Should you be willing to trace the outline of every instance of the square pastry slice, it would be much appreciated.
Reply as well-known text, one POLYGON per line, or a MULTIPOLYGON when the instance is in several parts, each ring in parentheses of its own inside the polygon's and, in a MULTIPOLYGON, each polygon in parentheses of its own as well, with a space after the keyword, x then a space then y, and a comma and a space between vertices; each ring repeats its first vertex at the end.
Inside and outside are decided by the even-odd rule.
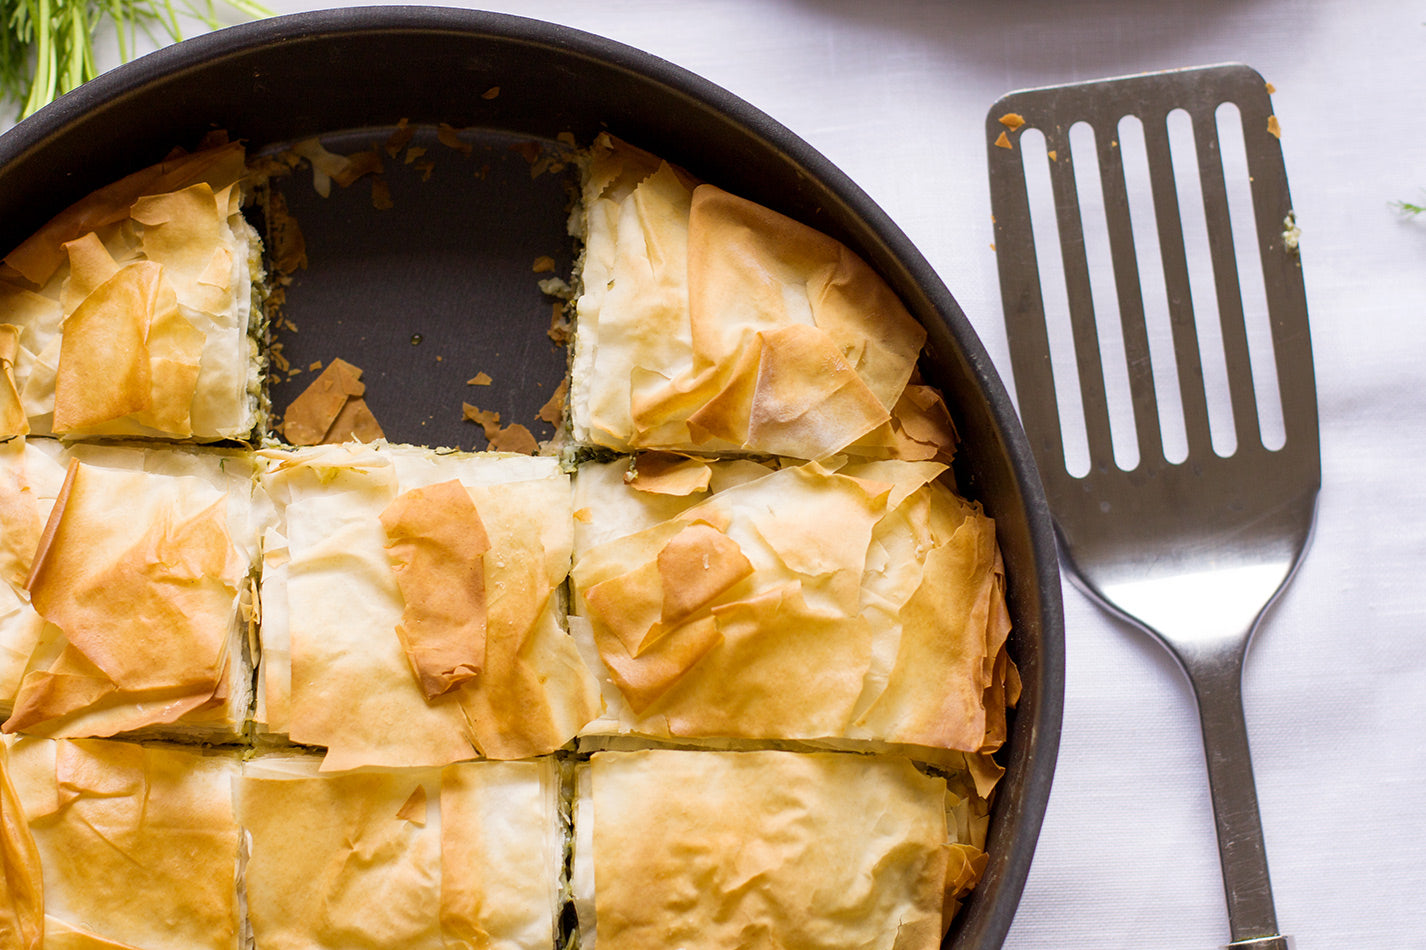
POLYGON ((572 524, 569 481, 553 458, 443 453, 419 448, 354 444, 265 451, 263 483, 276 504, 279 517, 264 542, 262 659, 256 720, 267 734, 327 750, 323 769, 342 770, 366 766, 436 766, 478 756, 508 760, 547 753, 565 745, 598 710, 598 689, 565 628, 561 593, 570 563, 572 524))
POLYGON ((567 832, 558 807, 559 767, 551 757, 518 762, 464 762, 437 769, 371 770, 337 775, 321 774, 313 756, 263 756, 248 762, 238 788, 239 815, 248 841, 244 885, 252 936, 258 950, 347 950, 353 946, 440 950, 451 947, 553 950, 561 895, 560 880, 567 832))
POLYGON ((246 438, 258 424, 261 366, 255 341, 262 276, 259 239, 240 211, 246 167, 243 147, 233 142, 174 157, 97 191, 66 210, 6 256, 0 267, 0 438, 33 432, 72 438, 125 436, 204 441, 246 438))
POLYGON ((749 947, 795 947, 807 950, 930 950, 939 946, 950 914, 985 862, 979 845, 961 839, 962 828, 950 820, 959 801, 944 779, 921 773, 906 758, 826 753, 650 750, 596 753, 578 772, 572 886, 583 950, 654 950, 695 946, 702 950, 744 950, 749 947))
MULTIPOLYGON (((239 756, 106 740, 11 739, 0 763, 6 878, 10 899, 0 915, 0 931, 7 922, 22 934, 41 929, 44 948, 143 948, 147 950, 235 950, 242 947, 238 882, 240 836, 233 805, 233 783, 241 767, 239 756)), ((16 941, 5 946, 37 946, 16 941)))
POLYGON ((918 379, 915 365, 927 335, 880 276, 842 244, 798 222, 705 183, 639 150, 602 135, 591 150, 585 172, 583 203, 584 256, 580 280, 570 402, 574 440, 618 450, 651 449, 755 453, 818 459, 843 451, 874 458, 948 459, 955 436, 942 398, 918 379))
POLYGON ((950 765, 997 748, 1004 741, 1007 694, 1015 693, 1015 671, 1004 650, 1009 624, 993 521, 940 482, 946 467, 936 462, 882 461, 829 466, 812 462, 776 468, 747 460, 706 461, 649 453, 628 462, 583 465, 575 478, 574 631, 601 680, 607 710, 584 730, 587 736, 628 734, 685 740, 804 740, 840 748, 909 747, 918 758, 950 765))
POLYGON ((269 512, 256 488, 256 469, 250 453, 229 450, 76 444, 65 448, 50 438, 15 439, 0 448, 0 593, 6 607, 0 619, 0 702, 5 732, 71 738, 134 733, 229 742, 241 736, 251 697, 254 575, 262 524, 269 512))

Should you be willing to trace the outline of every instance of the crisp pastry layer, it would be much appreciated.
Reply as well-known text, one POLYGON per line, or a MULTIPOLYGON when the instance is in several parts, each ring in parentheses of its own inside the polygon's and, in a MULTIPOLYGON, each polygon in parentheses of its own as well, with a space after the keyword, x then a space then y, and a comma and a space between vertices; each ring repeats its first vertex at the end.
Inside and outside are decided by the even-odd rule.
MULTIPOLYGON (((105 740, 7 739, 0 751, 0 808, 4 808, 4 866, 8 893, 16 897, 0 915, 0 924, 31 938, 42 936, 44 949, 236 950, 242 946, 238 880, 240 833, 233 806, 233 782, 240 770, 237 756, 206 755, 196 751, 105 740)), ((41 945, 16 939, 5 945, 30 949, 41 945)))
POLYGON ((262 658, 256 721, 265 732, 326 750, 325 771, 367 766, 436 766, 479 756, 507 760, 549 753, 566 744, 598 711, 598 688, 565 628, 560 594, 570 563, 572 524, 569 481, 553 458, 452 454, 378 444, 263 451, 263 486, 277 505, 278 519, 264 540, 262 658))
POLYGON ((239 817, 247 835, 246 904, 255 945, 266 950, 344 950, 356 946, 441 950, 452 946, 506 950, 549 950, 554 946, 565 835, 558 808, 558 765, 550 758, 518 762, 464 762, 433 770, 379 770, 337 775, 319 774, 316 757, 264 756, 246 763, 237 791, 239 817))
POLYGON ((48 438, 16 438, 0 446, 0 601, 0 707, 7 715, 2 730, 51 737, 88 737, 143 732, 217 740, 235 740, 243 729, 251 695, 250 631, 254 618, 252 580, 261 528, 269 512, 256 488, 254 461, 249 453, 225 450, 81 444, 66 447, 48 438))
POLYGON ((618 450, 643 449, 754 453, 818 459, 843 451, 865 457, 949 460, 955 435, 942 398, 915 375, 926 333, 872 268, 839 242, 759 205, 694 180, 686 172, 604 135, 590 149, 583 196, 584 254, 570 395, 575 440, 618 450))
POLYGON ((254 286, 263 284, 259 238, 240 213, 246 162, 242 145, 231 143, 172 158, 103 188, 66 210, 5 257, 0 269, 0 438, 25 434, 54 434, 69 439, 122 436, 204 441, 248 437, 259 421, 260 362, 253 334, 259 316, 254 307, 254 286))
POLYGON ((315 755, 267 755, 246 761, 238 754, 104 740, 49 740, 24 737, 0 743, 0 873, 7 899, 0 902, 0 935, 6 947, 130 950, 229 950, 250 945, 267 950, 367 947, 550 950, 555 945, 567 827, 561 814, 559 765, 549 757, 520 762, 465 762, 438 769, 372 770, 335 776, 319 774, 315 755))
POLYGON ((1004 648, 1009 625, 993 521, 938 481, 945 467, 935 462, 805 463, 776 468, 746 460, 711 462, 650 453, 628 462, 584 465, 575 477, 574 633, 601 680, 606 712, 583 730, 586 736, 621 734, 680 739, 829 740, 832 745, 866 749, 890 743, 915 748, 918 757, 950 766, 999 747, 1005 736, 1005 707, 1018 682, 1004 648))
POLYGON ((661 751, 595 754, 578 775, 572 886, 583 950, 652 950, 691 945, 707 950, 779 947, 838 950, 850 947, 901 950, 938 947, 956 898, 984 864, 979 844, 960 837, 976 833, 948 819, 960 800, 943 779, 918 772, 906 758, 829 753, 661 751))

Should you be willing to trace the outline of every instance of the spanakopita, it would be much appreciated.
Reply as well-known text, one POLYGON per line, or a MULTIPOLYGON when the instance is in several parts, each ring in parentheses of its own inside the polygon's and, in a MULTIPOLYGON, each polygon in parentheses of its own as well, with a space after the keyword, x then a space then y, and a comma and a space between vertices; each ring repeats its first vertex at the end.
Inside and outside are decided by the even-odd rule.
POLYGON ((448 453, 376 443, 264 450, 262 484, 277 506, 278 518, 264 540, 262 656, 255 720, 266 734, 327 750, 323 769, 343 770, 364 766, 436 766, 479 756, 506 760, 550 753, 566 744, 598 710, 598 690, 565 627, 561 590, 570 562, 572 523, 569 480, 553 458, 448 453))
POLYGON ((260 323, 263 274, 259 237, 241 213, 247 162, 241 144, 225 143, 168 159, 96 191, 58 215, 3 259, 0 269, 0 438, 26 434, 52 434, 69 439, 124 436, 204 441, 247 438, 260 423, 262 365, 255 336, 260 323))

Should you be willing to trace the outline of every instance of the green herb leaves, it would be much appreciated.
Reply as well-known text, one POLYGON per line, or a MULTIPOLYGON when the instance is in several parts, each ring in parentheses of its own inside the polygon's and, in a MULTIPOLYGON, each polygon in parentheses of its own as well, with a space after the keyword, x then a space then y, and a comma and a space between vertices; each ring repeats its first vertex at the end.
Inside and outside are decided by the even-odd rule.
MULTIPOLYGON (((120 60, 128 60, 140 35, 156 44, 182 39, 181 24, 184 19, 195 20, 212 30, 222 25, 215 14, 213 0, 111 0, 0 0, 0 102, 20 102, 19 118, 28 115, 98 74, 94 49, 95 36, 107 19, 114 27, 120 60)), ((225 0, 226 5, 249 17, 262 17, 269 12, 253 0, 225 0)))

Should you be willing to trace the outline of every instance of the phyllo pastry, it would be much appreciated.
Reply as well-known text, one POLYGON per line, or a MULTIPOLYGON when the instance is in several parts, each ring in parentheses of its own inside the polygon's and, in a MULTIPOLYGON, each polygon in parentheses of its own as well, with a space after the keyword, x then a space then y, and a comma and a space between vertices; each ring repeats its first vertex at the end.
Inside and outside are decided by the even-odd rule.
POLYGON ((261 368, 254 336, 262 308, 253 300, 262 284, 259 238, 240 212, 246 168, 243 146, 232 142, 176 156, 99 190, 64 211, 6 257, 0 268, 0 437, 31 433, 66 437, 129 436, 205 441, 247 437, 258 423, 261 368))
POLYGON ((15 439, 0 448, 0 596, 6 604, 0 627, 0 702, 7 717, 2 730, 52 737, 83 737, 135 733, 222 741, 241 735, 250 700, 254 580, 261 526, 269 511, 256 489, 256 468, 250 454, 231 450, 76 444, 65 448, 51 439, 15 439))
POLYGON ((748 947, 795 947, 810 950, 920 950, 938 947, 951 914, 984 865, 982 819, 965 822, 967 800, 948 788, 946 779, 921 773, 906 758, 828 753, 648 751, 596 753, 577 775, 572 886, 583 950, 653 950, 695 946, 703 950, 743 950, 748 947))
POLYGON ((238 810, 249 848, 244 878, 248 914, 256 950, 346 950, 355 946, 441 950, 451 947, 545 950, 554 948, 567 829, 558 805, 558 764, 551 758, 514 762, 465 762, 438 769, 374 770, 337 775, 319 774, 316 757, 264 756, 248 762, 238 788, 238 810))
POLYGON ((926 334, 879 275, 844 245, 787 217, 733 195, 606 135, 597 139, 586 166, 583 200, 583 253, 570 400, 575 441, 621 450, 656 449, 759 453, 816 460, 843 451, 874 458, 948 459, 954 436, 945 404, 915 373, 926 334))
POLYGON ((598 710, 598 689, 565 628, 561 592, 570 564, 572 528, 569 480, 553 458, 445 453, 408 447, 351 444, 263 452, 265 487, 278 506, 278 519, 264 542, 262 659, 256 721, 267 734, 327 749, 324 770, 344 770, 364 766, 435 766, 478 756, 507 760, 548 753, 564 745, 598 710))
POLYGON ((909 745, 919 758, 951 764, 998 747, 1005 737, 1005 708, 1018 682, 1004 645, 1009 629, 1002 568, 991 520, 940 481, 946 467, 933 462, 800 463, 777 468, 747 460, 704 461, 650 453, 628 462, 583 465, 575 478, 574 632, 601 679, 607 711, 584 732, 689 739, 807 740, 845 749, 909 745))
POLYGON ((6 918, 24 935, 40 930, 42 943, 14 940, 5 946, 54 950, 234 950, 242 946, 238 879, 241 842, 233 804, 233 783, 239 771, 239 756, 106 740, 12 739, 0 765, 7 889, 15 897, 0 914, 0 931, 6 918))

